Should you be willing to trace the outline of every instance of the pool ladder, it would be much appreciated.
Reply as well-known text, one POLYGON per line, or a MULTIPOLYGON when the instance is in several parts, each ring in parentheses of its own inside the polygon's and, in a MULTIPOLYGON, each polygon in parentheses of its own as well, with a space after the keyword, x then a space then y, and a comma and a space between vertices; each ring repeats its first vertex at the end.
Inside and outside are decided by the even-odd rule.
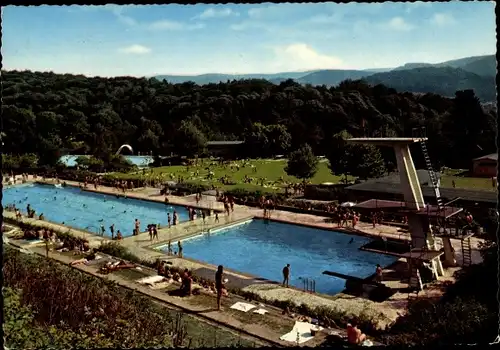
POLYGON ((315 293, 315 288, 316 284, 314 279, 306 278, 302 278, 303 284, 303 288, 305 292, 308 292, 315 293))

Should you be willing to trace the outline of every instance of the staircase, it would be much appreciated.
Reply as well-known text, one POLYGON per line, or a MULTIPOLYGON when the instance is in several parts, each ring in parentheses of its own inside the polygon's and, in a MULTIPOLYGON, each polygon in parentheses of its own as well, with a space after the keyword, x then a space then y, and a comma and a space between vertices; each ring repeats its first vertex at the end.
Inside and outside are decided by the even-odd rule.
POLYGON ((434 190, 438 208, 440 210, 444 207, 442 198, 440 192, 438 180, 433 168, 429 155, 426 142, 424 138, 425 136, 425 128, 422 128, 419 137, 421 140, 420 144, 425 161, 431 183, 434 190))
POLYGON ((472 253, 471 244, 471 240, 470 235, 469 237, 465 237, 461 240, 462 256, 463 265, 464 267, 469 266, 472 264, 472 259, 471 255, 472 253))

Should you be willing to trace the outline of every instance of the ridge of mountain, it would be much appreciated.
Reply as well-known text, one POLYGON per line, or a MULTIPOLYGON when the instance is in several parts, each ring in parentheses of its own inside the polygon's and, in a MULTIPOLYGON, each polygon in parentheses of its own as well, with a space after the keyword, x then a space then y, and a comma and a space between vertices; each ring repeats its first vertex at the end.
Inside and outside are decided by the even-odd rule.
POLYGON ((461 68, 454 68, 449 66, 443 67, 423 67, 405 70, 395 70, 388 72, 374 74, 363 78, 362 80, 369 84, 373 85, 382 84, 395 89, 400 92, 429 93, 438 94, 447 97, 453 97, 456 91, 461 90, 471 89, 475 91, 476 95, 482 102, 493 101, 496 99, 496 85, 495 76, 482 76, 465 70, 461 68))
POLYGON ((357 70, 328 69, 297 72, 282 72, 271 74, 222 74, 214 73, 191 76, 161 75, 154 77, 160 80, 164 79, 172 83, 180 83, 191 81, 200 85, 223 82, 230 80, 253 79, 264 79, 274 84, 279 84, 291 78, 301 84, 334 86, 345 80, 357 80, 362 79, 371 84, 383 84, 398 90, 422 93, 435 93, 454 97, 455 91, 465 89, 474 89, 478 97, 483 101, 492 101, 496 99, 495 79, 496 75, 496 55, 483 55, 481 56, 473 56, 451 60, 435 64, 425 63, 410 63, 394 68, 388 68, 357 70))

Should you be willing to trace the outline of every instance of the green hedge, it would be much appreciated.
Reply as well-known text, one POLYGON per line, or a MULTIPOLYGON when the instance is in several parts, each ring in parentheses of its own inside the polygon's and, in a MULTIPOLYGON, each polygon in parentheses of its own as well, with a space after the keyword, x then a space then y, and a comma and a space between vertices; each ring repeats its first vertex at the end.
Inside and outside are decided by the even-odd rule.
POLYGON ((272 200, 276 205, 281 204, 285 201, 286 197, 284 194, 278 193, 272 193, 259 190, 255 191, 251 191, 240 188, 230 190, 226 191, 225 190, 224 194, 229 195, 243 202, 258 203, 261 197, 263 196, 267 198, 272 200))

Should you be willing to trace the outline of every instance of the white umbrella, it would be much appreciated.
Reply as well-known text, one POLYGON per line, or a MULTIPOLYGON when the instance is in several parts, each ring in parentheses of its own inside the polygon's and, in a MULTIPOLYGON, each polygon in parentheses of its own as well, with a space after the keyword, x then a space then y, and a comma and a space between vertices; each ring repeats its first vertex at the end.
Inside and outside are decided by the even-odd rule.
POLYGON ((352 207, 356 205, 355 203, 351 202, 345 202, 340 205, 342 207, 352 207))

